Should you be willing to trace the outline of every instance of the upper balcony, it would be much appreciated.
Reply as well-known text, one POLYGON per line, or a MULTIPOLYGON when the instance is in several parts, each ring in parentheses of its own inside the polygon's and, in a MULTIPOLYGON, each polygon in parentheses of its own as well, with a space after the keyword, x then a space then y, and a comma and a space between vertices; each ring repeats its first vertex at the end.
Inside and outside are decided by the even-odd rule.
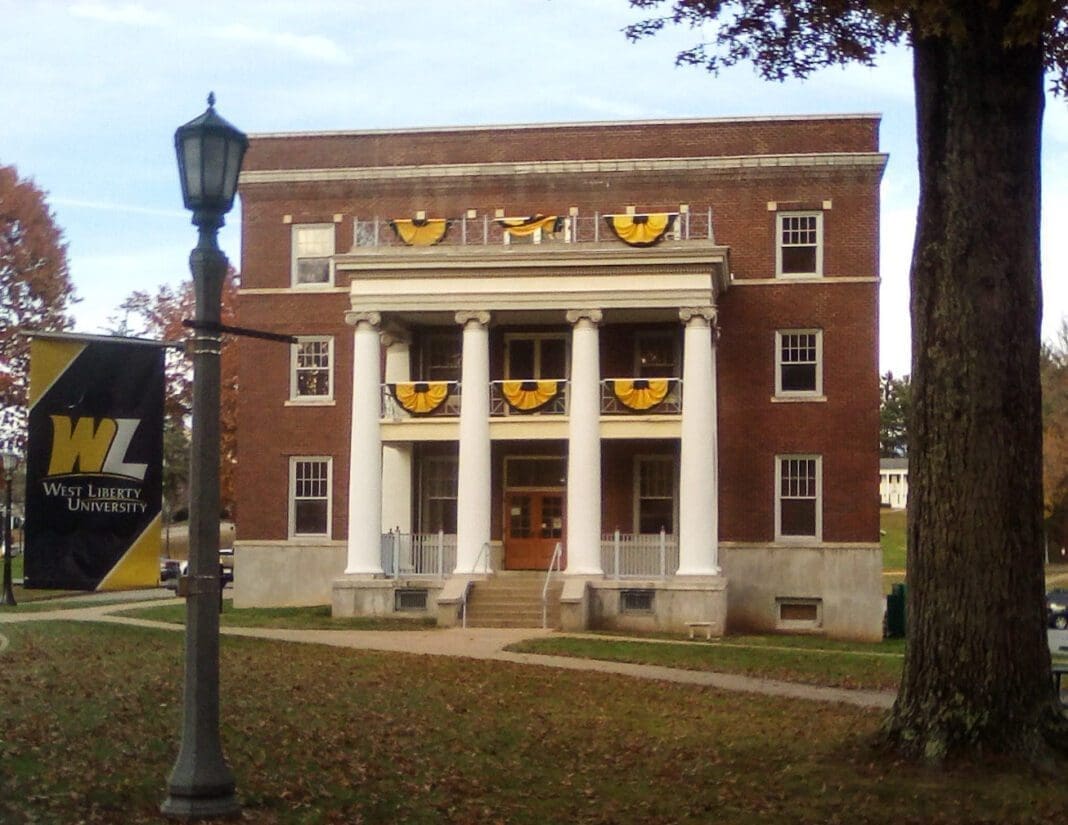
POLYGON ((464 215, 455 219, 426 216, 405 220, 356 220, 352 251, 333 256, 339 279, 348 284, 352 310, 390 313, 401 324, 449 323, 456 310, 485 310, 494 313, 529 313, 553 313, 586 307, 644 313, 670 313, 681 307, 711 305, 729 285, 729 250, 715 242, 712 211, 679 208, 676 212, 649 213, 540 215, 519 218, 464 215))

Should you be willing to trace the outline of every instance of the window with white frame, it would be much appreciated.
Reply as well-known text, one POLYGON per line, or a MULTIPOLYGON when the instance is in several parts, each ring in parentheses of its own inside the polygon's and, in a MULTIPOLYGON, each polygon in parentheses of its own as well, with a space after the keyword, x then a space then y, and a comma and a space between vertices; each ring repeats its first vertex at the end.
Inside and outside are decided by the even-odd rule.
POLYGON ((807 330, 782 330, 776 332, 776 377, 775 394, 780 397, 801 396, 822 396, 822 331, 814 329, 807 330))
POLYGON ((290 481, 289 532, 291 537, 329 537, 331 520, 331 493, 332 459, 328 457, 299 456, 290 458, 290 481))
POLYGON ((658 534, 662 530, 668 534, 674 534, 675 476, 675 462, 671 456, 638 456, 635 461, 635 510, 634 523, 638 534, 658 534))
POLYGON ((427 381, 459 381, 461 377, 462 365, 461 339, 458 334, 441 333, 428 335, 423 340, 420 348, 421 378, 427 381))
POLYGON ((335 224, 302 224, 292 226, 292 285, 298 286, 330 285, 332 281, 332 257, 335 251, 335 224))
POLYGON ((333 362, 333 338, 329 336, 302 337, 291 348, 291 383, 290 400, 305 402, 328 401, 332 400, 333 384, 332 378, 333 362))
POLYGON ((820 541, 822 533, 822 500, 821 457, 809 455, 785 455, 776 457, 775 539, 784 541, 804 539, 820 541))
POLYGON ((670 378, 678 376, 677 357, 677 342, 675 336, 667 332, 639 332, 635 337, 635 376, 643 378, 670 378))
POLYGON ((420 518, 420 532, 453 534, 457 533, 457 491, 458 461, 455 456, 427 456, 421 463, 421 484, 422 500, 420 518))
POLYGON ((777 214, 776 272, 778 276, 787 277, 822 276, 823 238, 823 216, 821 212, 785 212, 777 214))

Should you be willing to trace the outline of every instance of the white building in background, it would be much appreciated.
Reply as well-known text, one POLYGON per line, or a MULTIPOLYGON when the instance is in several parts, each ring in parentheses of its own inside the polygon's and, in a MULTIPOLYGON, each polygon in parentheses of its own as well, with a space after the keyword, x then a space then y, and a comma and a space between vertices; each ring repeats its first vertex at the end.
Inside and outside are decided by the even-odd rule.
POLYGON ((880 481, 879 488, 881 505, 896 510, 906 509, 908 493, 908 458, 881 458, 880 463, 880 481))

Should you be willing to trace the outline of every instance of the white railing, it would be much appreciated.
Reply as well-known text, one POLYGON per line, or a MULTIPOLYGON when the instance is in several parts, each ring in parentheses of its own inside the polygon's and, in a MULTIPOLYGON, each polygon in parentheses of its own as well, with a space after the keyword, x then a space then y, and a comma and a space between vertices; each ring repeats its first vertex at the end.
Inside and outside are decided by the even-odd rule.
POLYGON ((677 537, 662 530, 659 534, 625 534, 618 530, 602 537, 601 558, 606 577, 615 579, 630 578, 643 578, 662 579, 675 574, 678 568, 678 544, 677 537))
POLYGON ((490 415, 494 417, 500 416, 533 415, 563 415, 567 413, 568 393, 568 381, 563 379, 552 379, 557 381, 558 389, 555 395, 542 406, 530 411, 513 408, 505 398, 503 386, 507 383, 512 384, 517 382, 513 379, 509 381, 498 380, 490 382, 490 415))
POLYGON ((443 578, 454 570, 456 555, 456 534, 432 533, 402 533, 397 530, 382 535, 382 566, 386 575, 393 578, 408 577, 422 577, 443 578))
MULTIPOLYGON (((621 243, 607 226, 604 213, 595 212, 591 214, 561 216, 556 228, 547 227, 524 237, 510 233, 494 218, 486 214, 471 219, 463 215, 449 219, 449 225, 445 235, 435 246, 510 246, 523 245, 546 246, 581 243, 621 243)), ((354 224, 353 250, 372 248, 408 248, 390 226, 388 220, 376 217, 368 219, 355 219, 354 224)), ((664 239, 671 241, 702 240, 715 241, 712 210, 708 208, 677 213, 671 232, 664 239)), ((677 208, 663 211, 675 212, 677 208)))
MULTIPOLYGON (((601 381, 601 414, 658 415, 682 414, 682 382, 680 378, 653 379, 627 378, 606 378, 601 381), (615 392, 616 381, 628 381, 643 386, 639 382, 660 380, 667 381, 667 392, 663 399, 647 409, 636 409, 628 406, 615 392)), ((633 402, 636 406, 640 407, 652 400, 643 397, 640 389, 633 402)))
POLYGON ((542 593, 542 626, 545 630, 548 626, 547 620, 548 612, 548 596, 551 579, 555 568, 556 573, 560 573, 563 549, 561 542, 557 542, 547 570, 542 593))
MULTIPOLYGON (((479 572, 483 572, 487 570, 490 547, 489 542, 484 542, 469 572, 473 575, 479 572), (484 562, 480 571, 479 567, 480 562, 484 562)), ((466 629, 467 613, 467 605, 473 582, 468 581, 463 591, 461 603, 461 618, 462 628, 466 629)))

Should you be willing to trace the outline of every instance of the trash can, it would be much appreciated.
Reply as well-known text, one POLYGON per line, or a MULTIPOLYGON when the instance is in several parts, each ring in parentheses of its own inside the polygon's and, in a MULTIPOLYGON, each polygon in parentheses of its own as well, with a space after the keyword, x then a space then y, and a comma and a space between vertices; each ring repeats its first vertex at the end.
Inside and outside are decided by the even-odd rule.
POLYGON ((886 637, 891 638, 903 638, 906 634, 906 586, 903 582, 892 586, 891 593, 887 596, 886 615, 886 637))

